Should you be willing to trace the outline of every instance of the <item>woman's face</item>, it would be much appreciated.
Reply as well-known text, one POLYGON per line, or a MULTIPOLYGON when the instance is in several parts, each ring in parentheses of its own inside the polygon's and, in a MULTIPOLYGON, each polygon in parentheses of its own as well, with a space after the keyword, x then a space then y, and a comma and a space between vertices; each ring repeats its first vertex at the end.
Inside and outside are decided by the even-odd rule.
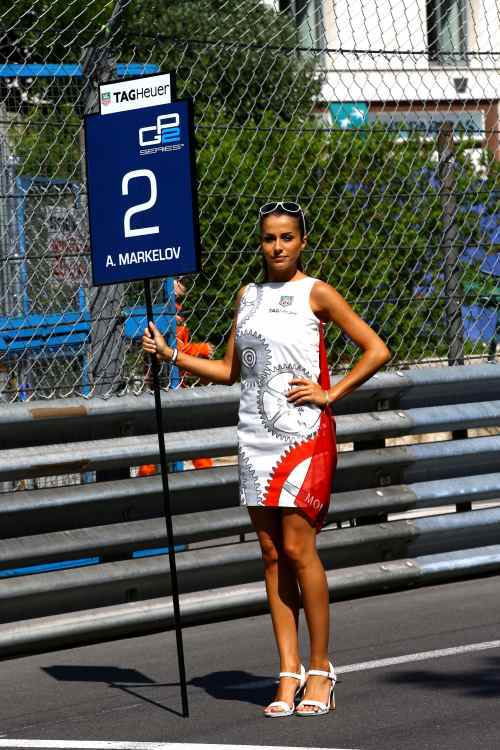
POLYGON ((307 242, 307 236, 301 238, 299 220, 292 215, 284 214, 277 215, 270 214, 263 219, 261 227, 261 247, 271 276, 290 276, 291 272, 295 272, 300 255, 307 242))

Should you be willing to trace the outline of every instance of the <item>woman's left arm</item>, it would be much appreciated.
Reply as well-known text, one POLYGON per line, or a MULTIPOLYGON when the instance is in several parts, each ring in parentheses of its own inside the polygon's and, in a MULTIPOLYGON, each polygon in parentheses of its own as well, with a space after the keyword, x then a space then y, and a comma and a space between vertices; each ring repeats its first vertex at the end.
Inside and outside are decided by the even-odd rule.
POLYGON ((312 389, 306 386, 306 382, 296 378, 292 383, 297 386, 289 395, 288 399, 296 404, 312 401, 318 404, 337 401, 351 392, 377 372, 385 363, 391 359, 391 352, 379 336, 352 308, 342 295, 327 283, 318 280, 314 285, 311 291, 310 303, 313 311, 319 319, 325 322, 332 322, 339 326, 349 338, 355 342, 363 351, 362 355, 357 361, 348 374, 332 387, 327 394, 317 386, 312 389))

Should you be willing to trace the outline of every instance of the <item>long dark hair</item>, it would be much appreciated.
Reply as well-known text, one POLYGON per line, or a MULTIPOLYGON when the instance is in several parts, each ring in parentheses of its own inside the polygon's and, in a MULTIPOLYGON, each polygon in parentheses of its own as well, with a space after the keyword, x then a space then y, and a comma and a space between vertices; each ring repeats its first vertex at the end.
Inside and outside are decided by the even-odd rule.
MULTIPOLYGON (((303 212, 294 213, 287 211, 280 206, 278 206, 274 211, 259 216, 259 225, 261 234, 262 234, 263 224, 264 220, 269 216, 274 215, 278 216, 283 215, 289 216, 296 220, 298 227, 301 239, 304 239, 306 233, 305 228, 305 218, 303 212)), ((262 257, 262 266, 264 278, 264 281, 268 281, 268 268, 264 257, 262 257)), ((302 261, 300 256, 297 263, 297 269, 302 272, 303 270, 302 261)))

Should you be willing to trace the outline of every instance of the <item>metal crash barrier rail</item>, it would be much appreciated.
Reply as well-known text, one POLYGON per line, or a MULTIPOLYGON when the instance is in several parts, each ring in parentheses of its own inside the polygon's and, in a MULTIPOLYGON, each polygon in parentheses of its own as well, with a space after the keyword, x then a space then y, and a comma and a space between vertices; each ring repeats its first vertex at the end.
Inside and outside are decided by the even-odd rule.
MULTIPOLYGON (((500 367, 489 364, 380 373, 335 406, 338 443, 354 445, 354 450, 340 450, 327 525, 317 540, 333 598, 340 599, 500 571, 500 434, 500 367), (427 441, 387 445, 388 439, 425 435, 427 441)), ((137 558, 136 551, 160 549, 165 543, 160 476, 154 476, 2 493, 0 501, 0 656, 162 629, 172 624, 168 559, 163 553, 137 558), (8 571, 83 558, 94 560, 94 565, 11 576, 8 571)), ((266 601, 259 550, 245 509, 238 507, 238 478, 235 464, 171 474, 170 479, 176 543, 188 545, 177 556, 183 618, 187 624, 266 611, 266 601)), ((102 470, 111 471, 157 461, 157 438, 152 433, 152 397, 143 396, 0 406, 0 482, 102 470)), ((170 462, 202 456, 235 456, 239 387, 209 386, 163 394, 167 452, 170 462)))

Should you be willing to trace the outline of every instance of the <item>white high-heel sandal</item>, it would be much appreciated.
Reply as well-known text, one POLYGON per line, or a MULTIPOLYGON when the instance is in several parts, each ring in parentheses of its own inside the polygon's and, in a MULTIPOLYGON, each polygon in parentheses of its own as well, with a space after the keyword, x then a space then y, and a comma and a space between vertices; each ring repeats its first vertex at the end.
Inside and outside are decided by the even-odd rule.
POLYGON ((295 712, 295 701, 298 695, 305 685, 306 675, 304 666, 301 663, 300 668, 300 674, 286 671, 279 673, 279 677, 291 677, 296 679, 299 681, 299 685, 295 693, 294 700, 290 706, 286 701, 275 701, 269 704, 266 708, 278 707, 284 709, 279 711, 264 711, 264 715, 267 717, 274 718, 290 716, 295 712))
POLYGON ((295 711, 296 714, 300 716, 316 716, 323 715, 336 708, 334 689, 337 679, 337 677, 333 666, 331 662, 329 662, 329 672, 321 670, 311 669, 308 671, 308 675, 316 675, 328 677, 331 681, 327 703, 324 703, 318 700, 303 698, 295 711), (319 711, 309 710, 305 711, 301 710, 301 706, 313 706, 318 707, 319 711))

